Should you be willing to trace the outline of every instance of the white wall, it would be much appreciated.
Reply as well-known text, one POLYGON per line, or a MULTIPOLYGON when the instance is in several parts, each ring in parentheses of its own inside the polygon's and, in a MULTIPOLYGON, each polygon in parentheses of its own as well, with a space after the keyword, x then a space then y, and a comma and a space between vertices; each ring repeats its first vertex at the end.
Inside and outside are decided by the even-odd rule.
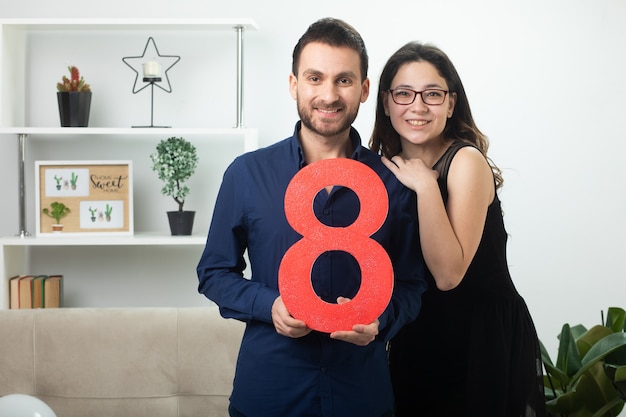
MULTIPOLYGON (((386 58, 408 40, 431 41, 444 49, 455 62, 468 92, 478 126, 491 138, 491 156, 504 171, 505 184, 502 196, 510 240, 509 255, 511 271, 516 284, 531 309, 540 337, 555 357, 557 335, 563 322, 591 325, 599 321, 601 310, 609 306, 626 307, 626 284, 622 268, 626 253, 623 237, 626 227, 626 176, 622 171, 626 143, 623 122, 626 64, 626 3, 621 0, 530 0, 526 1, 478 0, 407 1, 391 0, 385 2, 320 0, 313 3, 274 0, 217 2, 182 0, 84 2, 37 0, 18 2, 1 0, 2 17, 249 17, 257 21, 260 29, 245 34, 245 126, 259 127, 262 146, 290 135, 296 118, 295 106, 288 93, 287 82, 293 45, 310 22, 327 15, 345 19, 361 31, 370 52, 373 89, 386 58)), ((0 174, 9 188, 14 186, 16 145, 12 142, 1 142, 0 174)), ((0 235, 14 234, 17 226, 17 207, 3 199, 0 235)), ((372 127, 375 100, 371 98, 363 107, 355 125, 366 139, 372 127)), ((185 83, 172 74, 175 96, 185 83)))

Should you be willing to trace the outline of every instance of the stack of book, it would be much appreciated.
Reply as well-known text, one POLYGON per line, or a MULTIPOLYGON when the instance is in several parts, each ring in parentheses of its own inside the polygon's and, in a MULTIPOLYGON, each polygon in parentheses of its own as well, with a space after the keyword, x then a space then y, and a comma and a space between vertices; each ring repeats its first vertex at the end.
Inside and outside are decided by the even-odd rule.
POLYGON ((63 297, 63 275, 19 275, 10 279, 10 309, 50 308, 57 308, 62 307, 63 297))

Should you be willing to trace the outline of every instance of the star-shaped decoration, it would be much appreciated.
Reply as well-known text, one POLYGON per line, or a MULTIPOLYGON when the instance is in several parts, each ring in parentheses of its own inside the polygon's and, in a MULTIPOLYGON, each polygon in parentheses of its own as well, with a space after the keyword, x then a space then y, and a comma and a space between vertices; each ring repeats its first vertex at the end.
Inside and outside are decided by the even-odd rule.
POLYGON ((136 94, 151 84, 155 85, 168 93, 172 93, 172 90, 168 75, 168 70, 172 68, 180 59, 180 56, 172 55, 162 55, 160 54, 153 38, 149 37, 143 52, 141 56, 122 57, 123 62, 131 68, 135 73, 135 79, 133 89, 133 94, 136 94), (151 61, 153 60, 158 61, 165 70, 163 71, 167 85, 167 89, 160 85, 161 78, 156 78, 152 83, 147 83, 142 87, 138 89, 137 84, 139 78, 139 74, 143 72, 143 63, 146 61, 151 61), (155 53, 146 54, 150 45, 152 47, 155 53), (159 59, 156 59, 157 55, 159 59))

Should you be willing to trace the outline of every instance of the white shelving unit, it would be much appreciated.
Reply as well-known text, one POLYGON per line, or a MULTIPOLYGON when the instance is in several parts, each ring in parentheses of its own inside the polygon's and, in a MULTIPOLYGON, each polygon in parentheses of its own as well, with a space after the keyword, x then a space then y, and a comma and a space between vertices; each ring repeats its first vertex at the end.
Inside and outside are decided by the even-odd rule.
MULTIPOLYGON (((251 19, 92 19, 84 20, 61 19, 0 19, 0 140, 18 140, 19 202, 19 220, 16 236, 0 237, 0 308, 9 308, 8 281, 14 275, 42 273, 30 270, 35 265, 42 269, 38 255, 41 251, 68 251, 80 254, 73 256, 90 257, 95 250, 100 257, 116 256, 136 253, 140 257, 152 252, 165 253, 169 248, 176 252, 173 258, 185 258, 182 262, 188 263, 200 254, 206 239, 203 229, 199 235, 195 227, 193 236, 171 236, 164 231, 135 230, 134 236, 122 236, 34 237, 26 226, 27 209, 34 210, 25 203, 35 191, 28 188, 27 175, 35 169, 25 152, 32 146, 47 145, 53 141, 61 146, 71 147, 86 140, 109 144, 113 147, 120 143, 146 144, 146 154, 152 152, 152 144, 163 137, 174 136, 192 137, 196 143, 211 143, 215 140, 232 143, 236 154, 256 149, 258 145, 258 131, 243 126, 243 31, 258 28, 251 19), (236 97, 235 122, 233 127, 152 128, 106 127, 71 128, 28 126, 27 101, 29 87, 27 74, 28 36, 30 32, 72 33, 94 33, 102 38, 117 31, 157 31, 171 33, 194 31, 217 31, 234 31, 233 46, 236 51, 236 72, 232 78, 232 91, 236 97)), ((80 259, 73 263, 51 263, 56 269, 61 265, 69 271, 54 271, 66 275, 105 275, 109 272, 100 265, 88 274, 77 270, 80 259)), ((154 268, 158 274, 160 261, 166 266, 177 260, 157 255, 149 261, 158 264, 154 268)), ((194 271, 195 265, 180 265, 187 275, 194 271)), ((219 149, 216 154, 200 157, 220 159, 219 149)), ((160 281, 167 281, 168 277, 160 277, 160 281)), ((72 306, 83 306, 79 301, 72 306)), ((136 306, 152 304, 145 302, 136 306)), ((113 299, 111 305, 117 305, 113 299)))

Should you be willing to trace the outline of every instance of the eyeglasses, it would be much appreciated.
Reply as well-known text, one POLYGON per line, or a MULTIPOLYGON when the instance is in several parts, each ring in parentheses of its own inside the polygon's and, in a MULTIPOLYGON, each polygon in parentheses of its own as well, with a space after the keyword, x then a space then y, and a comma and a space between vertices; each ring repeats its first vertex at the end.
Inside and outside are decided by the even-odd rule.
POLYGON ((392 99, 396 104, 403 105, 409 105, 414 103, 417 95, 419 95, 423 103, 429 105, 439 105, 444 104, 445 98, 449 91, 438 89, 429 89, 421 91, 417 91, 405 88, 400 88, 396 89, 391 89, 386 91, 391 94, 392 99))

